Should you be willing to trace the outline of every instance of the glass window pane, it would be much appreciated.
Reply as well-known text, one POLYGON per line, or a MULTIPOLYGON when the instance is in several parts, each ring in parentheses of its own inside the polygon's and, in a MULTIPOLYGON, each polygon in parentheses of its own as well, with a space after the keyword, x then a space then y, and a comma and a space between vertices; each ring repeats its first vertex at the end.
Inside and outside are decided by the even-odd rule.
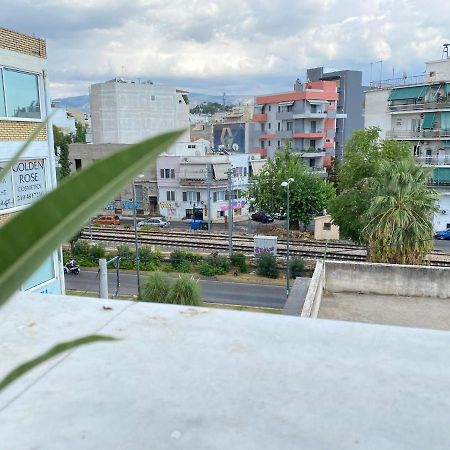
POLYGON ((53 257, 48 257, 40 267, 23 285, 23 289, 26 290, 30 289, 55 277, 54 272, 53 257))
POLYGON ((4 100, 3 81, 2 75, 2 71, 0 68, 0 117, 6 117, 6 112, 4 100))
POLYGON ((8 113, 8 117, 31 118, 37 119, 41 118, 38 87, 38 79, 37 75, 4 69, 4 80, 6 99, 6 104, 8 113))

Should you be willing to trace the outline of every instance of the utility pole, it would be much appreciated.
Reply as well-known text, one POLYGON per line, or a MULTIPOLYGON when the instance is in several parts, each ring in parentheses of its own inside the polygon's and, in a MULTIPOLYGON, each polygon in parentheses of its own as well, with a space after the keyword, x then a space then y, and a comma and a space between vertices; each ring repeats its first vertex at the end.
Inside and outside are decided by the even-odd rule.
POLYGON ((231 258, 233 251, 232 245, 233 223, 233 201, 232 197, 233 197, 232 174, 232 170, 231 168, 227 170, 228 180, 228 228, 229 250, 229 257, 231 258))
POLYGON ((207 169, 207 198, 208 218, 208 231, 211 232, 211 192, 212 172, 212 165, 208 162, 207 169))
POLYGON ((137 285, 138 297, 139 300, 141 298, 140 277, 140 270, 139 265, 140 257, 139 259, 138 238, 137 225, 136 208, 137 210, 136 203, 136 199, 135 184, 133 180, 132 187, 132 193, 133 199, 132 197, 133 205, 133 218, 134 228, 135 240, 136 262, 137 285))

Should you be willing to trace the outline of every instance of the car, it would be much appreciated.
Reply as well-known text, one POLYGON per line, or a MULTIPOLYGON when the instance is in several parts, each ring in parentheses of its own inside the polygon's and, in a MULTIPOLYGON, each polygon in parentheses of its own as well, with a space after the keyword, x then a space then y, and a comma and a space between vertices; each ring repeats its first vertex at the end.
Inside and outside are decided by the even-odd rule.
POLYGON ((145 226, 153 227, 166 228, 170 226, 170 222, 165 218, 163 217, 154 217, 138 222, 137 227, 139 228, 145 226))
POLYGON ((93 224, 108 225, 120 225, 120 217, 117 215, 100 215, 96 217, 95 217, 92 222, 93 224))
POLYGON ((287 218, 287 214, 285 213, 283 213, 279 212, 281 213, 276 213, 272 215, 274 219, 281 220, 286 220, 287 218))
POLYGON ((258 221, 264 223, 269 223, 274 221, 273 217, 269 214, 265 212, 256 212, 251 215, 251 219, 255 221, 258 221))
POLYGON ((437 231, 434 236, 436 239, 443 240, 450 240, 450 228, 447 229, 443 231, 437 231))

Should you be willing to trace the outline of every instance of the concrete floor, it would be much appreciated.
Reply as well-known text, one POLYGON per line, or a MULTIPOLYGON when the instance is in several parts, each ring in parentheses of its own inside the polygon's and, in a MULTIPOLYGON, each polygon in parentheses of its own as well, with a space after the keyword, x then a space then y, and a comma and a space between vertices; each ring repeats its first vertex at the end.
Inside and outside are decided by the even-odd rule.
POLYGON ((318 318, 380 324, 404 326, 442 330, 450 330, 450 300, 446 299, 365 294, 341 292, 340 293, 328 292, 323 296, 320 306, 318 318))

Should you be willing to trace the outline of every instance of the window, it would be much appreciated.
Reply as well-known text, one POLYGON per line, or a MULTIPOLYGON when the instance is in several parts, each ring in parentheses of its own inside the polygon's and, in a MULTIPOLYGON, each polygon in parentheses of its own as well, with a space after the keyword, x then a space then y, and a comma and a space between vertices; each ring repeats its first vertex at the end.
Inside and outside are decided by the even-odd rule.
POLYGON ((278 122, 278 131, 281 131, 281 122, 278 122))
POLYGON ((213 201, 215 202, 220 201, 224 201, 225 199, 225 191, 218 191, 213 193, 213 201))
POLYGON ((277 142, 277 147, 280 148, 281 146, 281 142, 279 139, 277 142))
POLYGON ((281 112, 281 108, 282 110, 281 106, 278 106, 278 112, 281 112))
POLYGON ((316 147, 316 141, 314 140, 310 140, 310 148, 315 149, 316 147))
POLYGON ((170 178, 174 179, 175 177, 175 169, 170 169, 170 178))
POLYGON ((170 169, 165 169, 165 178, 170 178, 170 169))
POLYGON ((156 100, 155 95, 151 95, 151 101, 155 101, 156 100))
POLYGON ((164 178, 164 169, 160 169, 160 178, 164 178))
POLYGON ((293 129, 293 122, 287 122, 286 125, 286 130, 288 131, 292 131, 293 129))
POLYGON ((271 129, 271 124, 269 121, 268 125, 268 129, 271 129))
POLYGON ((166 191, 166 200, 169 201, 175 201, 175 191, 166 191))
POLYGON ((288 112, 292 112, 293 111, 293 107, 294 106, 290 105, 286 107, 286 111, 288 112))
POLYGON ((170 179, 168 178, 174 179, 175 177, 175 170, 173 169, 160 169, 160 177, 163 178, 170 179))
POLYGON ((137 202, 141 202, 142 203, 144 199, 143 192, 143 186, 141 185, 136 185, 134 186, 135 190, 135 198, 137 202))
POLYGON ((244 177, 247 176, 247 167, 244 167, 244 177))
POLYGON ((201 198, 201 193, 198 191, 187 191, 182 193, 183 202, 189 202, 193 203, 196 202, 200 202, 201 198))
POLYGON ((75 161, 75 167, 76 171, 78 171, 82 169, 82 163, 81 159, 77 159, 73 160, 75 161))
POLYGON ((268 143, 268 147, 272 146, 271 145, 271 141, 269 139, 268 143))
POLYGON ((262 139, 261 144, 261 148, 264 149, 265 147, 265 143, 262 139))
POLYGON ((327 230, 327 231, 331 230, 331 223, 329 222, 324 222, 323 225, 323 230, 327 230))
POLYGON ((2 75, 1 79, 2 83, 0 93, 2 98, 0 101, 0 115, 7 117, 41 119, 39 92, 38 75, 7 69, 1 69, 2 75))
POLYGON ((269 105, 268 107, 269 113, 271 110, 271 105, 269 105))
POLYGON ((310 107, 311 113, 316 113, 317 111, 317 105, 311 104, 310 107))
POLYGON ((6 117, 6 112, 4 98, 4 89, 2 70, 0 70, 0 117, 6 117))

